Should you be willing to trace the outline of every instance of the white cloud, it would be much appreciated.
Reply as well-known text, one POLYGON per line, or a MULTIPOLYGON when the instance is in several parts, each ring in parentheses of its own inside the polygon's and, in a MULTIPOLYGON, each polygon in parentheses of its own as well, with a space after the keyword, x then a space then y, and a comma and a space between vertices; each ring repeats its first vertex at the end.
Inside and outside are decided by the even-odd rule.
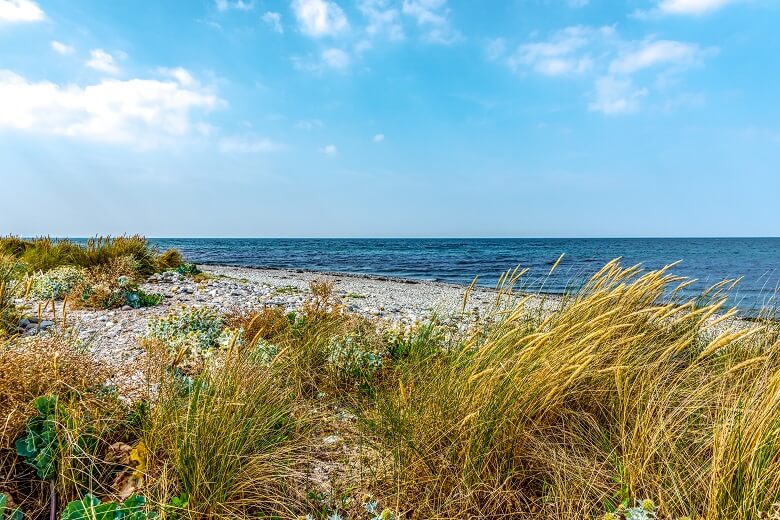
POLYGON ((504 63, 512 70, 519 73, 532 72, 543 76, 585 80, 591 83, 589 109, 611 115, 632 113, 639 110, 643 98, 654 93, 668 98, 676 95, 672 88, 680 72, 702 64, 705 58, 717 52, 717 48, 704 48, 694 43, 650 38, 643 40, 623 40, 612 26, 598 27, 572 26, 554 32, 546 39, 520 44, 514 53, 506 54, 494 44, 486 49, 487 58, 504 63))
POLYGON ((615 78, 610 76, 606 76, 596 80, 594 84, 595 91, 593 99, 589 105, 589 110, 601 112, 607 115, 616 115, 627 114, 635 112, 639 109, 639 102, 647 93, 647 89, 641 88, 636 88, 632 81, 627 78, 615 78))
POLYGON ((71 46, 58 41, 51 41, 50 44, 51 48, 56 52, 62 55, 67 55, 72 54, 76 50, 71 46))
POLYGON ((389 0, 360 0, 357 5, 362 14, 367 18, 368 22, 365 30, 368 35, 372 37, 385 37, 392 41, 399 41, 404 39, 405 35, 401 21, 401 12, 397 8, 393 6, 389 0))
POLYGON ((648 10, 636 10, 631 16, 641 19, 647 19, 667 15, 678 15, 701 16, 715 11, 737 2, 740 0, 658 0, 656 7, 648 10))
POLYGON ((282 35, 284 31, 281 22, 281 17, 280 13, 276 12, 268 11, 262 16, 262 20, 272 28, 276 32, 282 35))
POLYGON ((176 81, 155 79, 104 79, 97 83, 85 86, 57 84, 49 81, 32 81, 11 71, 0 69, 0 129, 33 132, 112 142, 130 143, 143 147, 154 147, 167 138, 184 136, 193 131, 201 131, 204 127, 203 123, 191 120, 195 111, 208 111, 224 103, 214 94, 202 89, 186 88, 176 81))
POLYGON ((338 152, 336 146, 332 144, 329 144, 322 148, 321 152, 329 156, 335 156, 338 152))
POLYGON ((340 33, 348 29, 349 24, 343 11, 339 5, 334 2, 326 0, 292 0, 292 9, 298 21, 301 31, 305 34, 314 37, 319 37, 333 35, 340 33))
POLYGON ((632 74, 647 68, 668 64, 673 64, 685 66, 689 66, 698 62, 702 55, 702 51, 697 45, 683 42, 668 40, 643 41, 639 46, 623 54, 612 62, 610 66, 610 72, 614 74, 632 74))
POLYGON ((94 49, 90 51, 91 58, 86 62, 86 66, 96 70, 110 74, 118 74, 119 69, 114 60, 113 56, 101 49, 94 49))
POLYGON ((296 56, 292 58, 294 67, 302 71, 318 74, 320 74, 328 70, 333 70, 341 72, 346 72, 351 64, 352 60, 349 54, 344 50, 337 48, 328 48, 322 50, 318 58, 304 58, 296 56))
POLYGON ((336 48, 330 48, 322 51, 322 60, 325 65, 333 69, 340 70, 344 70, 348 68, 351 62, 350 56, 343 50, 336 48))
POLYGON ((586 6, 589 5, 589 0, 567 0, 566 2, 569 7, 576 8, 581 8, 586 6))
POLYGON ((240 0, 236 0, 232 1, 228 0, 215 0, 215 5, 218 10, 222 12, 230 10, 248 11, 253 9, 255 6, 255 0, 248 1, 240 0))
POLYGON ((427 42, 448 45, 454 43, 462 38, 460 33, 452 28, 449 19, 450 11, 447 5, 447 0, 403 0, 402 13, 416 20, 418 26, 426 30, 424 37, 427 42))
POLYGON ((161 75, 173 78, 180 84, 185 87, 197 85, 197 82, 188 70, 181 67, 175 68, 159 68, 158 71, 161 75))
POLYGON ((273 141, 267 138, 250 137, 244 136, 242 137, 234 136, 221 139, 219 143, 219 147, 222 152, 229 153, 263 153, 283 150, 288 148, 284 145, 273 141))
POLYGON ((0 24, 5 23, 32 22, 42 21, 45 17, 43 10, 39 7, 37 3, 31 0, 0 0, 0 24))
POLYGON ((572 26, 560 30, 555 33, 547 40, 528 43, 520 45, 515 53, 507 59, 507 63, 513 70, 518 71, 528 67, 541 75, 554 76, 577 75, 592 70, 594 58, 590 54, 592 46, 599 44, 613 36, 614 28, 607 26, 596 28, 581 26, 572 26))
POLYGON ((384 141, 385 139, 385 135, 380 133, 381 134, 376 134, 373 138, 373 142, 376 143, 380 143, 384 141))

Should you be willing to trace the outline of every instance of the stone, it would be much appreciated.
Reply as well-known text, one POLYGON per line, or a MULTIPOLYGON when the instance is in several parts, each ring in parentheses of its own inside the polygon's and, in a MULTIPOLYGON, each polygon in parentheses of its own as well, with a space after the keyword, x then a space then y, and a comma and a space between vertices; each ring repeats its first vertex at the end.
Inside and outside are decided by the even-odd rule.
POLYGON ((24 318, 20 320, 19 325, 20 328, 26 328, 31 323, 29 319, 25 318, 24 318))
POLYGON ((337 435, 330 435, 323 438, 323 444, 327 445, 331 445, 336 443, 342 440, 342 437, 337 435))
POLYGON ((50 320, 45 320, 41 322, 40 321, 39 328, 41 331, 46 330, 54 326, 54 322, 50 320))
POLYGON ((121 309, 121 310, 125 311, 129 311, 133 310, 133 307, 129 305, 123 305, 121 309))

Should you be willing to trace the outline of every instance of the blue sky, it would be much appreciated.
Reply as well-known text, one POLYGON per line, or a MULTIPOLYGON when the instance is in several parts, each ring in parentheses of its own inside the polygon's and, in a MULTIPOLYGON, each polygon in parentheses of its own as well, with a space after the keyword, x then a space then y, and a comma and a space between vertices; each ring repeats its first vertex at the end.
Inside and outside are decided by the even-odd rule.
POLYGON ((70 235, 141 233, 153 236, 776 236, 780 234, 780 38, 780 2, 773 0, 191 0, 157 2, 0 0, 0 233, 70 235))

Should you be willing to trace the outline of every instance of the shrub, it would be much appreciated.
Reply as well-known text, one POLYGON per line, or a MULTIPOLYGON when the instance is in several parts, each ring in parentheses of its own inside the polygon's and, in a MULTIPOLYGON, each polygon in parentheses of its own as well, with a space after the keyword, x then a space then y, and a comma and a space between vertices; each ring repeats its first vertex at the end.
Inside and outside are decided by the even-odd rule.
POLYGON ((338 386, 347 388, 356 386, 369 385, 373 379, 375 374, 383 365, 383 359, 380 353, 374 351, 364 335, 358 331, 334 339, 328 349, 327 369, 331 374, 333 382, 338 386))
POLYGON ((160 341, 164 343, 170 351, 177 352, 181 351, 189 355, 202 358, 210 357, 219 345, 219 341, 223 331, 224 321, 216 312, 206 307, 198 308, 185 308, 162 317, 154 317, 149 320, 147 331, 147 336, 160 341))
POLYGON ((66 296, 78 285, 84 282, 84 270, 78 267, 69 265, 62 265, 34 277, 32 283, 30 293, 30 297, 41 300, 59 300, 66 296))
POLYGON ((170 269, 174 269, 178 268, 184 264, 184 258, 180 251, 176 249, 168 249, 157 257, 155 261, 157 271, 162 271, 170 269))
POLYGON ((120 257, 110 260, 107 264, 89 268, 83 280, 74 286, 72 292, 76 297, 72 300, 76 306, 101 309, 109 309, 129 305, 134 308, 151 306, 159 304, 163 298, 160 294, 148 294, 138 288, 134 260, 130 257, 120 257))

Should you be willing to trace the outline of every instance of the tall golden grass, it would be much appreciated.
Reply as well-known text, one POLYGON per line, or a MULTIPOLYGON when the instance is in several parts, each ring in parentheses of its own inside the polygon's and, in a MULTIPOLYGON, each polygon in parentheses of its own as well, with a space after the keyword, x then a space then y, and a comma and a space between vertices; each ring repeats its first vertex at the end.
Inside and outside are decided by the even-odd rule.
POLYGON ((768 322, 737 329, 728 327, 730 312, 722 316, 723 298, 706 305, 663 303, 665 294, 684 282, 663 270, 640 274, 638 267, 623 269, 614 261, 603 268, 571 302, 539 322, 528 319, 527 302, 512 308, 486 337, 478 331, 458 351, 417 372, 407 370, 397 386, 381 394, 370 416, 372 429, 395 457, 395 498, 418 517, 477 517, 590 518, 636 499, 652 498, 669 517, 750 519, 770 510, 780 499, 780 346, 776 325, 768 322))

